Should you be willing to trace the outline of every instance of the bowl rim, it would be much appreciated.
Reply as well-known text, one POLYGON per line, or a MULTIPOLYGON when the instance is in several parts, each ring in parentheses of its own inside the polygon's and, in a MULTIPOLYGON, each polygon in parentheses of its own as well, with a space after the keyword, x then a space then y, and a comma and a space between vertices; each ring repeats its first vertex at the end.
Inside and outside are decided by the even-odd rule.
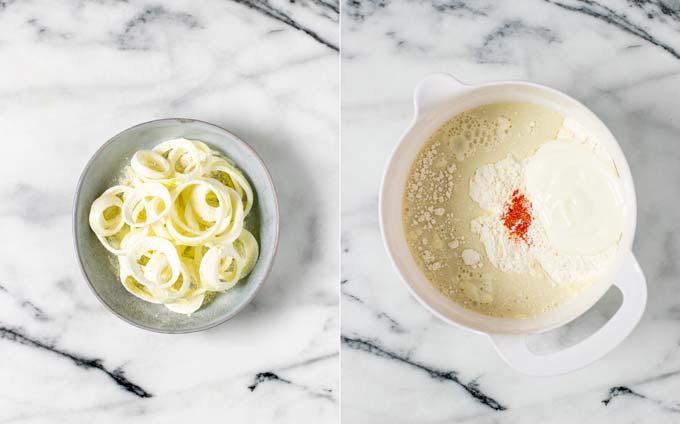
POLYGON ((74 247, 78 261, 80 272, 90 289, 101 304, 114 315, 125 322, 141 329, 157 333, 172 334, 183 334, 204 331, 224 323, 234 317, 246 307, 254 298, 263 285, 270 273, 277 255, 280 229, 280 215, 278 197, 274 183, 269 170, 261 157, 248 143, 232 132, 218 125, 205 121, 189 118, 160 118, 137 124, 118 132, 101 145, 91 156, 84 167, 78 179, 71 212, 72 235, 74 247), (76 210, 80 200, 80 196, 86 173, 93 165, 95 159, 99 157, 104 149, 111 144, 123 133, 140 127, 168 121, 175 121, 182 125, 196 123, 213 127, 225 133, 251 153, 258 162, 267 177, 267 181, 272 190, 274 203, 274 238, 272 255, 261 279, 257 281, 255 289, 239 304, 222 317, 207 324, 191 328, 179 329, 164 329, 152 327, 135 321, 121 314, 107 303, 97 292, 85 271, 81 257, 81 251, 78 244, 76 214, 76 210))

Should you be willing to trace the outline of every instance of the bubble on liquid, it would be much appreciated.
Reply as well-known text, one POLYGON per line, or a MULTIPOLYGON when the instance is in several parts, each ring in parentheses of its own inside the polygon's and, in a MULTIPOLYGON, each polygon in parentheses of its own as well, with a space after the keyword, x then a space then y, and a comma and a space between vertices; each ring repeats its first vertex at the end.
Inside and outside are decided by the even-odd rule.
POLYGON ((450 147, 456 158, 459 161, 463 160, 466 157, 470 150, 470 144, 468 140, 463 137, 458 136, 450 139, 450 147))

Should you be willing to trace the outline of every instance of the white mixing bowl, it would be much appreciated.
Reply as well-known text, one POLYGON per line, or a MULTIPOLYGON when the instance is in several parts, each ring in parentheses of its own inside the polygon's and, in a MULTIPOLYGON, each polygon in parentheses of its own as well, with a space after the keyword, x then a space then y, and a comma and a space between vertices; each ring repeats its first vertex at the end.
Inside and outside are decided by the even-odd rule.
POLYGON ((414 91, 415 115, 411 124, 393 152, 382 180, 380 199, 380 222, 383 239, 391 260, 411 293, 431 312, 450 324, 488 335, 499 353, 513 368, 530 375, 555 375, 565 373, 588 365, 611 351, 629 335, 639 321, 645 309, 647 292, 645 278, 631 250, 636 226, 636 202, 632 177, 626 160, 615 138, 603 123, 585 106, 563 93, 547 87, 524 82, 506 81, 474 85, 463 84, 448 74, 434 74, 423 80, 414 91), (511 101, 541 104, 574 119, 587 129, 609 153, 620 175, 625 203, 623 235, 615 258, 601 280, 555 309, 528 319, 501 318, 488 316, 465 308, 445 297, 429 283, 409 251, 402 222, 402 209, 403 193, 410 167, 420 149, 435 130, 452 117, 464 111, 486 104, 511 101), (613 284, 622 292, 623 301, 616 313, 602 328, 580 343, 557 352, 541 355, 531 352, 526 343, 527 335, 547 331, 565 324, 577 318, 595 304, 613 284))

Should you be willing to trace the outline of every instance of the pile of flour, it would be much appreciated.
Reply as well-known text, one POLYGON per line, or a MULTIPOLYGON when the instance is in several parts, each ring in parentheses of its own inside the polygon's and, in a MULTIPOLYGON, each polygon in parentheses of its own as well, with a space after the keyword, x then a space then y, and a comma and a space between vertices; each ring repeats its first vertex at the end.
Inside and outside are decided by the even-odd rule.
MULTIPOLYGON (((505 159, 492 164, 488 164, 478 168, 470 182, 469 193, 473 200, 488 213, 471 220, 471 231, 478 235, 484 246, 489 260, 493 266, 504 272, 525 273, 536 275, 546 274, 555 284, 571 284, 583 281, 595 276, 605 269, 618 248, 618 241, 596 255, 583 255, 565 254, 552 246, 546 233, 539 220, 533 219, 527 233, 527 242, 511 237, 509 231, 505 226, 502 218, 507 203, 515 190, 526 194, 525 169, 529 159, 521 161, 509 154, 505 159)), ((602 152, 598 145, 577 134, 570 125, 561 131, 558 138, 578 142, 592 149, 594 154, 601 156, 602 152)))

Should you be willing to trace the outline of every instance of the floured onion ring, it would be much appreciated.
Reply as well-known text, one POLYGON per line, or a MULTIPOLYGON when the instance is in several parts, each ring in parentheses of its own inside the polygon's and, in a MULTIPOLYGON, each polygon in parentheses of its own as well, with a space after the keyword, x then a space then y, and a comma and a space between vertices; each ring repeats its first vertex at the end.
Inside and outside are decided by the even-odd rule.
POLYGON ((169 212, 171 204, 171 197, 169 191, 163 184, 156 182, 147 182, 133 189, 127 196, 123 204, 123 219, 125 223, 132 227, 142 227, 150 225, 159 220, 169 212), (161 210, 156 207, 160 202, 161 210), (145 217, 140 221, 142 215, 145 217))
POLYGON ((254 199, 253 192, 249 184, 241 172, 229 162, 222 158, 214 158, 210 166, 209 171, 214 177, 219 178, 220 173, 224 174, 228 177, 227 184, 232 185, 232 189, 236 190, 240 197, 246 196, 243 201, 244 207, 244 214, 248 215, 253 205, 254 199))
POLYGON ((110 236, 119 232, 125 223, 122 213, 124 202, 118 197, 112 194, 104 194, 93 202, 90 212, 89 219, 90 226, 96 234, 103 236, 110 236))
POLYGON ((171 236, 181 244, 194 246, 203 244, 212 238, 224 225, 228 225, 231 220, 231 209, 230 196, 225 193, 228 189, 215 180, 205 179, 195 179, 182 184, 174 189, 172 205, 169 218, 166 222, 166 227, 171 236), (201 225, 195 216, 196 209, 203 206, 194 202, 196 196, 184 195, 188 190, 192 192, 198 189, 203 193, 202 188, 206 188, 204 193, 213 193, 216 199, 217 205, 214 209, 213 220, 201 225))
POLYGON ((154 179, 162 179, 167 178, 170 174, 170 164, 167 159, 154 151, 140 150, 134 154, 131 160, 131 166, 133 170, 140 178, 149 180, 154 179))
POLYGON ((201 280, 205 282, 212 288, 216 290, 226 290, 232 287, 237 283, 242 271, 243 266, 243 262, 241 257, 232 245, 224 245, 210 248, 203 258, 199 270, 201 280))
POLYGON ((89 218, 90 227, 105 248, 117 256, 121 283, 130 294, 150 303, 162 304, 175 313, 190 314, 201 308, 210 292, 221 292, 231 289, 251 272, 259 257, 259 247, 254 235, 243 226, 253 206, 254 194, 245 176, 226 158, 219 155, 201 141, 178 138, 161 143, 150 150, 140 150, 134 154, 119 184, 107 189, 91 206, 89 218))

